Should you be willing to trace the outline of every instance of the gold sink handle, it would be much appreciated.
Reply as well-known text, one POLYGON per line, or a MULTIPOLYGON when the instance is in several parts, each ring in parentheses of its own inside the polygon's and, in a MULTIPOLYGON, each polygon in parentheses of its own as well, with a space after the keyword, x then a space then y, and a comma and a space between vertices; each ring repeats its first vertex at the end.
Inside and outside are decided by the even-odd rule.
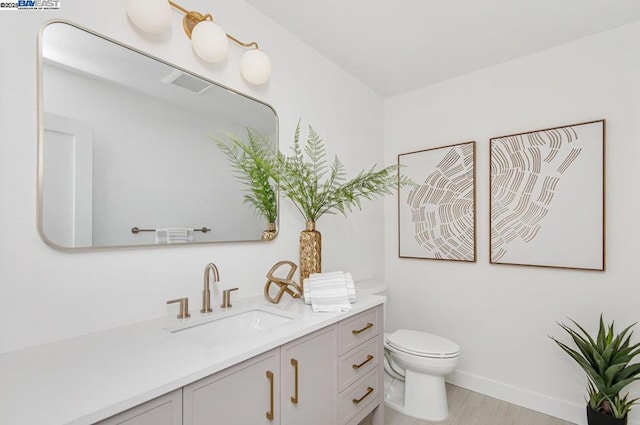
POLYGON ((188 299, 189 298, 185 297, 177 299, 171 300, 166 301, 167 304, 178 303, 180 304, 180 308, 179 313, 176 317, 180 319, 188 318, 190 317, 188 303, 188 299))
POLYGON ((240 288, 235 288, 223 290, 223 301, 220 307, 223 308, 229 308, 233 306, 230 302, 230 296, 232 291, 236 291, 240 288))

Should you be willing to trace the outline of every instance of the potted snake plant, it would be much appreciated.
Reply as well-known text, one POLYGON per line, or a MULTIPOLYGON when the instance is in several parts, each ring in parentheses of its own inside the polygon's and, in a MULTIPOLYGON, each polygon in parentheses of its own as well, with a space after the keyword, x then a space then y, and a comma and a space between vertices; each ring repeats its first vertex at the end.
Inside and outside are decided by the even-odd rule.
POLYGON ((640 343, 632 344, 631 339, 633 333, 631 329, 635 323, 627 327, 619 333, 615 333, 614 322, 606 326, 601 314, 598 333, 595 338, 576 322, 570 319, 576 329, 562 323, 558 325, 568 333, 576 346, 576 350, 552 337, 558 346, 580 365, 587 375, 588 380, 587 391, 587 416, 589 425, 626 425, 628 414, 634 404, 638 402, 639 398, 631 399, 628 393, 621 395, 621 391, 628 385, 635 381, 640 379, 640 363, 630 363, 640 352, 640 343))

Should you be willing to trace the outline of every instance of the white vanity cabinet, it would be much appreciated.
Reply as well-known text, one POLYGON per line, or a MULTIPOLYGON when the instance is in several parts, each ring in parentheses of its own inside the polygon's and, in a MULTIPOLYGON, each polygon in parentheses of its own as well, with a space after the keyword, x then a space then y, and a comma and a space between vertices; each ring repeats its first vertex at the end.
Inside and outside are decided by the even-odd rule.
MULTIPOLYGON (((297 339, 210 376, 183 387, 182 392, 182 422, 168 421, 169 415, 160 419, 143 419, 138 422, 114 421, 103 424, 152 425, 209 425, 217 423, 228 425, 356 425, 373 412, 372 423, 379 425, 383 424, 383 386, 382 365, 383 345, 381 328, 383 321, 381 307, 376 307, 297 339)), ((137 410, 153 412, 148 405, 153 401, 118 416, 137 410)))
POLYGON ((357 425, 368 415, 374 425, 380 425, 384 423, 383 401, 384 387, 383 364, 383 310, 381 305, 346 319, 338 323, 338 345, 339 387, 338 400, 339 420, 335 423, 343 425, 357 425))
POLYGON ((216 373, 189 384, 175 391, 102 421, 97 425, 210 425, 214 424, 237 425, 352 425, 367 424, 380 425, 384 424, 383 399, 383 306, 378 305, 331 324, 216 373))
POLYGON ((238 425, 270 425, 279 423, 280 411, 280 348, 276 348, 208 377, 183 387, 183 412, 184 425, 209 425, 213 424, 238 425))
POLYGON ((178 389, 148 402, 111 417, 96 424, 97 425, 178 425, 182 424, 182 389, 178 389))
POLYGON ((324 425, 337 423, 337 366, 337 325, 333 325, 293 341, 281 347, 281 373, 282 385, 281 399, 282 406, 281 425, 324 425))
POLYGON ((331 424, 356 425, 369 416, 373 425, 380 425, 384 424, 383 397, 384 388, 383 373, 383 311, 382 306, 377 306, 282 346, 281 351, 281 374, 282 378, 281 407, 281 425, 327 425, 331 424))
POLYGON ((290 300, 275 306, 260 296, 234 301, 232 310, 221 310, 204 317, 195 316, 188 321, 177 321, 173 315, 0 355, 0 394, 0 422, 15 425, 47 424, 52 425, 261 425, 384 425, 382 353, 383 343, 382 297, 361 293, 349 312, 314 313, 310 307, 299 300, 290 300), (266 325, 255 333, 235 335, 235 320, 217 322, 229 318, 273 318, 268 314, 288 317, 288 320, 255 324, 248 326, 266 325), (195 328, 204 335, 174 331, 195 328), (229 333, 234 335, 233 341, 225 342, 229 333), (38 400, 38 409, 32 409, 33 400, 38 400), (56 388, 56 397, 51 397, 51 388, 56 388))
POLYGON ((332 325, 206 378, 184 387, 184 425, 209 425, 217 422, 233 425, 285 424, 290 425, 324 425, 337 423, 337 357, 337 325, 332 325))

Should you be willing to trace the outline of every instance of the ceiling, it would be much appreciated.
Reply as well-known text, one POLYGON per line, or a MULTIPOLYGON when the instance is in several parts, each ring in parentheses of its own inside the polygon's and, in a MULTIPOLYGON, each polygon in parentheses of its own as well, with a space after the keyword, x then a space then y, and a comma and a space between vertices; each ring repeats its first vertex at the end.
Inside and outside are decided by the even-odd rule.
POLYGON ((526 55, 635 21, 640 19, 640 0, 381 0, 245 0, 271 18, 294 35, 346 70, 383 96, 388 97, 526 55))

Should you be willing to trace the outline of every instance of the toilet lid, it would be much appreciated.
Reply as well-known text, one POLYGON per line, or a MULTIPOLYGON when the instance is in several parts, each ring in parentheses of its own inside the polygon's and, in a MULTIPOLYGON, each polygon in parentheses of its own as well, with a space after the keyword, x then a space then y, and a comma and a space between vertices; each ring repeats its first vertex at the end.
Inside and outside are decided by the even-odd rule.
POLYGON ((400 329, 396 331, 387 337, 387 341, 390 346, 397 349, 408 353, 426 357, 456 357, 459 353, 459 348, 457 344, 445 338, 435 335, 420 331, 400 329))

